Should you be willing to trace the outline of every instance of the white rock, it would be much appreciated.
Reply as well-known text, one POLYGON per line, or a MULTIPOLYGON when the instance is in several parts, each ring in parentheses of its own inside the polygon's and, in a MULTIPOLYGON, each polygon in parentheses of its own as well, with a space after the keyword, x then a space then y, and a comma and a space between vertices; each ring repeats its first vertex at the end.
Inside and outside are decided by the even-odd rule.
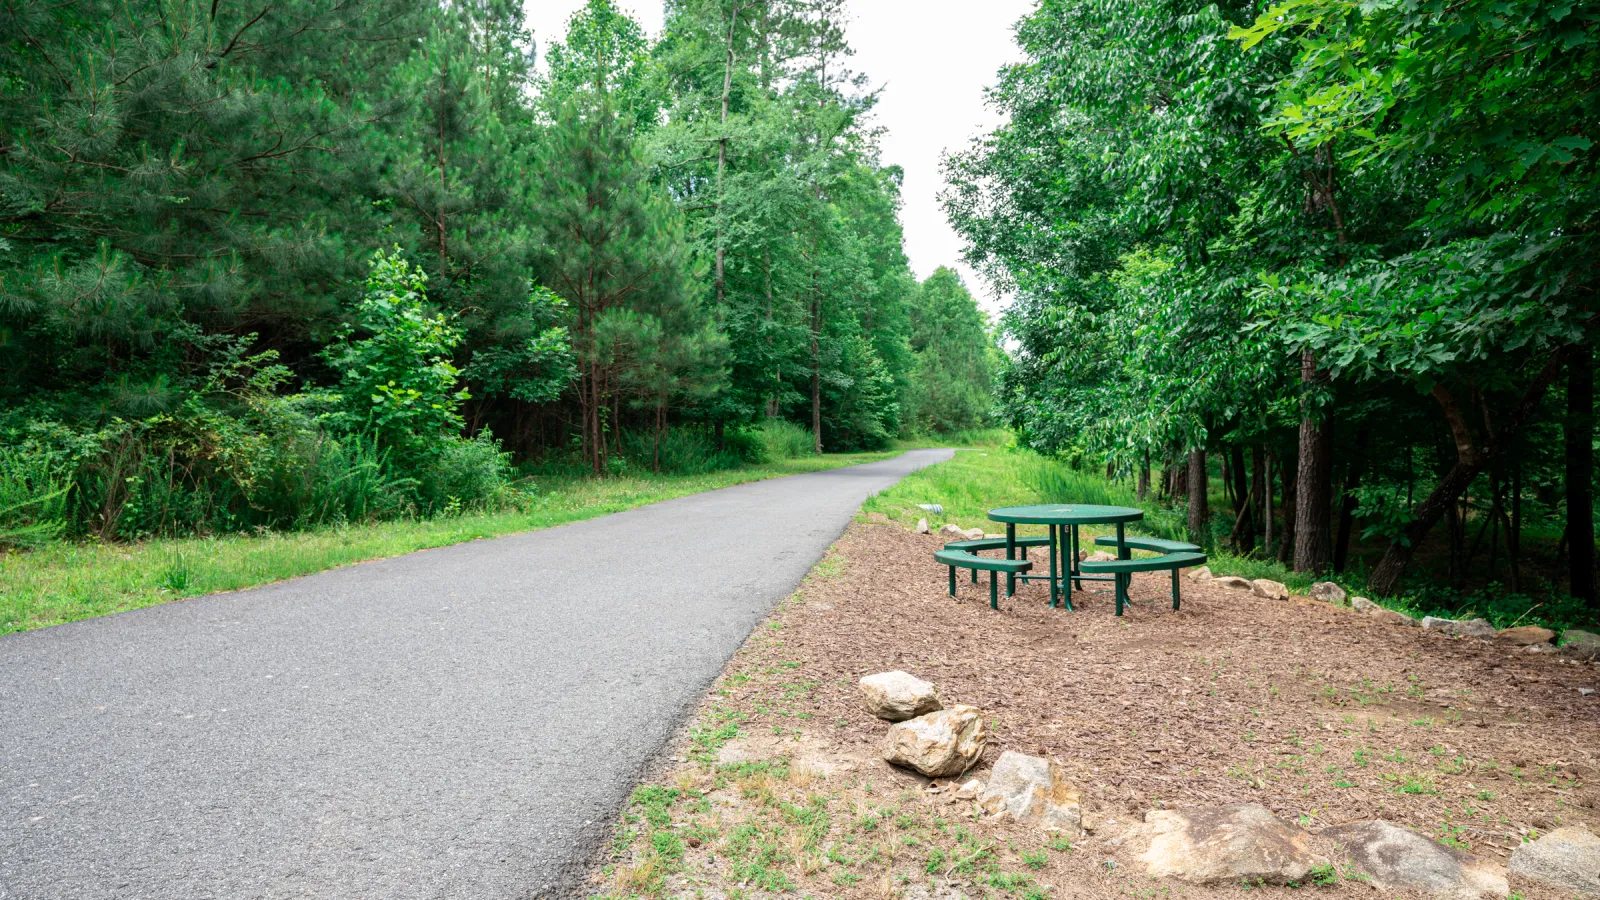
POLYGON ((1354 610, 1365 613, 1371 613, 1383 608, 1367 598, 1358 596, 1351 599, 1351 606, 1354 610))
POLYGON ((965 532, 957 525, 953 523, 947 523, 941 527, 940 532, 942 534, 965 538, 965 532))
POLYGON ((955 795, 958 800, 974 800, 984 791, 984 782, 978 779, 974 778, 961 785, 958 789, 955 795))
POLYGON ((981 757, 987 742, 987 730, 977 707, 958 705, 891 725, 885 741, 883 755, 886 761, 913 769, 931 777, 946 777, 960 774, 975 765, 981 757))
POLYGON ((1333 840, 1343 855, 1362 873, 1372 879, 1373 887, 1385 891, 1417 890, 1453 900, 1486 900, 1505 897, 1509 889, 1505 870, 1498 865, 1450 848, 1382 820, 1346 823, 1327 829, 1320 834, 1333 840))
POLYGON ((916 526, 916 533, 921 534, 926 534, 930 533, 929 521, 925 518, 918 519, 916 526))
POLYGON ((1202 566, 1189 570, 1186 577, 1191 580, 1200 583, 1212 580, 1213 576, 1208 566, 1202 566))
POLYGON ((966 538, 970 540, 980 540, 985 538, 985 532, 980 528, 974 528, 966 530, 965 534, 966 538))
POLYGON ((1308 592, 1308 596, 1315 600, 1342 605, 1346 600, 1347 594, 1340 586, 1332 582, 1323 581, 1314 583, 1308 592))
POLYGON ((906 720, 940 709, 942 704, 935 685, 902 671, 898 670, 866 676, 859 683, 863 704, 868 711, 879 718, 894 722, 906 720))
POLYGON ((989 815, 1008 815, 1017 822, 1049 830, 1058 830, 1074 836, 1081 832, 1082 817, 1079 792, 1072 787, 1054 761, 1006 750, 995 764, 978 801, 989 815))
POLYGON ((1141 857, 1150 877, 1170 877, 1197 884, 1230 883, 1263 881, 1276 884, 1303 880, 1313 866, 1328 862, 1312 850, 1311 835, 1294 825, 1281 821, 1260 804, 1240 804, 1180 810, 1151 810, 1144 819, 1151 844, 1141 857))
POLYGON ((1088 562, 1100 562, 1113 561, 1117 559, 1116 555, 1105 551, 1095 551, 1082 560, 1088 562))
POLYGON ((1575 629, 1569 629, 1562 634, 1558 652, 1567 657, 1582 660, 1594 660, 1600 657, 1600 636, 1587 631, 1575 629))
POLYGON ((1263 598, 1275 600, 1287 600, 1290 594, 1285 584, 1268 579, 1256 579, 1251 582, 1252 593, 1263 598))
POLYGON ((1522 844, 1512 852, 1509 869, 1513 874, 1585 896, 1600 897, 1600 839, 1583 826, 1571 826, 1557 829, 1531 842, 1522 844))
POLYGON ((1447 634, 1483 638, 1493 638, 1496 630, 1485 619, 1463 620, 1455 620, 1429 616, 1422 619, 1421 626, 1426 631, 1439 631, 1447 634))

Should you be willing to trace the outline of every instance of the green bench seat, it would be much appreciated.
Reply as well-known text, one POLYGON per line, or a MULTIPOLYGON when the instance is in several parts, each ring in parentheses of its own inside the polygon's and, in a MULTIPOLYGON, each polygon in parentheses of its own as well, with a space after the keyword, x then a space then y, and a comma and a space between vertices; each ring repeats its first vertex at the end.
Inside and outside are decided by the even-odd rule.
MULTIPOLYGON (((949 568, 949 594, 954 597, 956 588, 956 567, 973 569, 974 579, 978 570, 990 571, 990 581, 991 608, 998 609, 997 573, 1004 572, 1010 575, 1028 571, 1032 568, 1032 562, 1025 559, 1019 560, 998 559, 982 557, 963 550, 946 549, 935 552, 935 559, 949 568)), ((1002 549, 1005 542, 1001 541, 1002 549)))
MULTIPOLYGON (((1131 573, 1166 570, 1171 570, 1173 610, 1180 608, 1179 569, 1205 564, 1208 556, 1200 552, 1178 552, 1152 557, 1091 562, 1087 561, 1081 563, 1080 568, 1082 572, 1111 574, 1115 576, 1116 604, 1116 615, 1122 616, 1124 604, 1128 602, 1127 587, 1131 573)), ((1133 547, 1132 539, 1124 542, 1133 547)))
MULTIPOLYGON (((1122 544, 1128 548, 1165 554, 1198 552, 1202 549, 1197 545, 1185 542, 1146 537, 1126 536, 1122 544)), ((1095 540, 1096 546, 1111 547, 1118 547, 1116 536, 1098 536, 1095 540)))
MULTIPOLYGON (((944 549, 976 553, 980 551, 1001 550, 1006 549, 1006 540, 1002 538, 988 538, 984 539, 966 540, 946 543, 944 549)), ((1041 536, 1016 538, 1014 546, 1021 548, 1022 559, 1028 559, 1028 547, 1049 547, 1050 541, 1048 537, 1041 536)), ((978 570, 973 568, 971 577, 974 584, 978 582, 978 570)))

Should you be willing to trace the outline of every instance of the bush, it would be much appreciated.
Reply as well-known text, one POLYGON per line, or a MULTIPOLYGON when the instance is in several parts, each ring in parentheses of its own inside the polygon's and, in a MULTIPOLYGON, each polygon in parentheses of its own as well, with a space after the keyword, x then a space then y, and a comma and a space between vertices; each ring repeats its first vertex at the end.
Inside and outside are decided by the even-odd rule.
POLYGON ((71 483, 67 475, 49 455, 30 451, 25 445, 0 444, 0 547, 34 547, 48 542, 58 536, 66 526, 66 512, 71 483))
POLYGON ((680 425, 665 430, 660 436, 658 449, 656 433, 651 430, 624 433, 622 443, 628 467, 645 472, 657 471, 655 464, 659 448, 659 472, 666 474, 691 475, 708 473, 738 467, 748 461, 745 452, 750 452, 755 442, 735 436, 736 432, 726 432, 723 448, 719 450, 714 436, 708 428, 680 425))
POLYGON ((762 448, 762 459, 768 461, 802 458, 816 455, 814 438, 811 431, 797 424, 783 419, 768 418, 751 431, 760 441, 762 448))
POLYGON ((511 472, 510 454, 503 451, 491 434, 484 432, 471 439, 451 436, 440 440, 431 467, 421 480, 425 515, 499 508, 507 497, 511 472))

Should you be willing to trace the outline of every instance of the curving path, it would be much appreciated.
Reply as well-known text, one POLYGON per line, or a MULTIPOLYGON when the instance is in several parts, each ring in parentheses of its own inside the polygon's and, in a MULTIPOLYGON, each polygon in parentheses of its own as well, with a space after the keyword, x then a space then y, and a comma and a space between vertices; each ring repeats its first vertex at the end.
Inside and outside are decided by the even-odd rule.
POLYGON ((867 497, 920 467, 950 458, 949 450, 924 450, 876 463, 737 486, 552 529, 410 554, 276 584, 0 638, 0 898, 475 898, 540 898, 569 893, 634 781, 754 626, 798 583, 867 497))

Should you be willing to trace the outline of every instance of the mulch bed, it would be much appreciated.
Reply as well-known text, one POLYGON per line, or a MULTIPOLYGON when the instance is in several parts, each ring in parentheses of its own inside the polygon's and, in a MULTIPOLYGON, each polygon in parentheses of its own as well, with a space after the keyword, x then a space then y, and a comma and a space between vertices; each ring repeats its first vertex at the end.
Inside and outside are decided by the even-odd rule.
MULTIPOLYGON (((1523 653, 1499 644, 1377 624, 1350 609, 1298 598, 1280 602, 1184 578, 1182 611, 1171 611, 1167 573, 1134 576, 1132 608, 1119 620, 1109 590, 1075 593, 1076 612, 1047 608, 1047 586, 1030 584, 989 610, 986 576, 975 586, 960 572, 957 599, 946 596, 946 570, 931 560, 943 539, 887 523, 855 523, 835 546, 831 577, 814 577, 730 665, 731 674, 781 657, 815 683, 797 720, 793 703, 780 718, 773 713, 782 688, 770 679, 725 678, 708 702, 747 715, 746 732, 770 722, 802 730, 811 753, 873 765, 887 727, 861 708, 856 681, 870 673, 900 668, 937 684, 945 701, 978 705, 995 726, 978 778, 1004 749, 1055 758, 1084 791, 1086 809, 1103 820, 1133 822, 1151 808, 1255 801, 1313 830, 1346 821, 1383 818, 1502 862, 1525 835, 1575 823, 1600 824, 1600 694, 1579 691, 1600 686, 1600 666, 1523 653)), ((1082 866, 1051 867, 1061 896, 1097 896, 1104 888, 1074 882, 1116 855, 1115 842, 1081 855, 1082 866)), ((928 781, 876 762, 879 793, 927 789, 928 781)), ((1222 896, 1236 891, 1172 885, 1188 895, 1222 896)), ((1349 884, 1335 893, 1369 894, 1371 889, 1349 884)), ((1516 881, 1529 899, 1545 894, 1516 881)))

